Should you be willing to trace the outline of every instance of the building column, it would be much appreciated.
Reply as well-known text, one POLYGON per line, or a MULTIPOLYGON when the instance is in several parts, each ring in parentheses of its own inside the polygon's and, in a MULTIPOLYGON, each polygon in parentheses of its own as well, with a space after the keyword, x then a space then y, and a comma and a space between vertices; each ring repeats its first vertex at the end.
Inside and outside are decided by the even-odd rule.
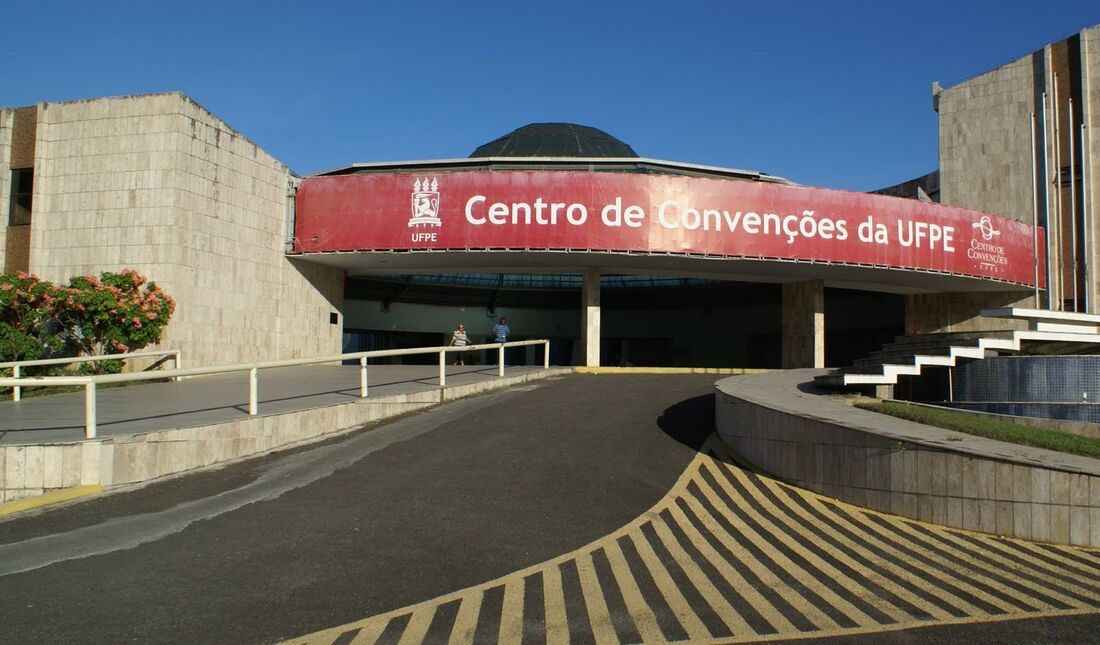
POLYGON ((598 367, 600 363, 600 271, 596 268, 589 267, 584 270, 582 288, 583 332, 583 340, 585 348, 585 365, 589 367, 598 367))
POLYGON ((825 330, 824 317, 824 288, 822 280, 810 280, 801 282, 782 284, 782 368, 825 368, 824 341, 825 330))

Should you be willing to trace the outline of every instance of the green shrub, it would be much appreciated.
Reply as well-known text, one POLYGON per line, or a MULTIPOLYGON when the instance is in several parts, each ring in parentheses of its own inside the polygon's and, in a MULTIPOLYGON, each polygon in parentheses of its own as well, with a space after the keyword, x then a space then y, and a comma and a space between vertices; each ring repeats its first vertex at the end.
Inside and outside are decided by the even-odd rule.
MULTIPOLYGON (((33 360, 69 348, 82 355, 109 355, 135 351, 159 341, 175 307, 174 301, 158 286, 133 270, 125 269, 118 273, 106 272, 98 276, 81 276, 71 279, 68 287, 60 287, 25 273, 0 276, 0 361, 33 360)), ((111 373, 121 370, 122 360, 82 364, 82 372, 111 373)))

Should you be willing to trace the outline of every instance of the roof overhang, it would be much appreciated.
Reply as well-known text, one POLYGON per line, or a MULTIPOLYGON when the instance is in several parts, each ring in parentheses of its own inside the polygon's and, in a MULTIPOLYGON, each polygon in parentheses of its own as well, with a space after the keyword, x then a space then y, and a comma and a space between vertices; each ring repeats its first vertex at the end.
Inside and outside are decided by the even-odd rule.
POLYGON ((745 282, 782 283, 821 279, 827 287, 852 289, 899 294, 950 292, 1018 291, 1027 288, 1017 284, 945 273, 848 264, 754 258, 732 258, 667 254, 555 250, 501 251, 447 251, 370 251, 296 254, 289 257, 342 269, 351 277, 397 274, 482 273, 560 273, 581 272, 590 267, 597 267, 605 273, 648 275, 663 275, 745 282))

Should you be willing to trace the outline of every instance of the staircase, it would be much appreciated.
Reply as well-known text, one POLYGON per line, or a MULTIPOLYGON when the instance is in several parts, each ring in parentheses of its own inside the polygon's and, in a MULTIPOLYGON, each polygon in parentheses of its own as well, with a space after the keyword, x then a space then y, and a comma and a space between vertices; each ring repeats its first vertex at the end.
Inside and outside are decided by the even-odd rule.
POLYGON ((981 332, 943 333, 900 337, 864 359, 857 360, 852 366, 835 370, 814 379, 816 385, 829 388, 872 385, 895 385, 900 376, 919 376, 925 366, 955 366, 959 360, 977 360, 1003 353, 1016 353, 1050 355, 1093 353, 1100 347, 1100 315, 1017 308, 982 310, 981 315, 986 318, 1007 319, 1027 322, 1029 329, 981 332))

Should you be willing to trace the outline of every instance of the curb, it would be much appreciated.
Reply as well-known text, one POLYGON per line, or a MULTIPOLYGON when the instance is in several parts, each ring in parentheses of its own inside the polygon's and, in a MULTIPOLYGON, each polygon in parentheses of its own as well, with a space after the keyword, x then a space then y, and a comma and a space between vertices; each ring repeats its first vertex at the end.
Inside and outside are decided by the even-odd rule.
POLYGON ((772 370, 757 368, 715 368, 693 367, 579 367, 573 367, 574 372, 588 374, 705 374, 738 375, 765 373, 772 370))
POLYGON ((100 494, 104 490, 103 486, 97 484, 61 489, 40 495, 20 499, 0 504, 0 518, 9 515, 45 506, 56 504, 88 496, 100 494))

